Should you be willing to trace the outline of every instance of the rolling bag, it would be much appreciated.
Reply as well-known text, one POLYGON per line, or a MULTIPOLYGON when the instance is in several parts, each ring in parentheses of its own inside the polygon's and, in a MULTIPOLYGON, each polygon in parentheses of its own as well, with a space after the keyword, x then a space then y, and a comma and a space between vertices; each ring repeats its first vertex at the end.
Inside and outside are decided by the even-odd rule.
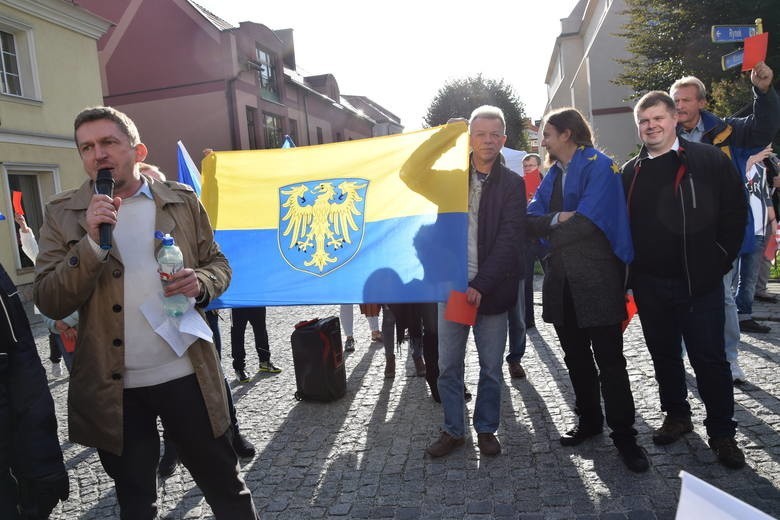
POLYGON ((327 317, 322 319, 316 318, 312 320, 299 322, 291 336, 292 353, 297 389, 295 399, 329 402, 342 397, 346 391, 346 378, 341 337, 340 323, 338 317, 327 317))

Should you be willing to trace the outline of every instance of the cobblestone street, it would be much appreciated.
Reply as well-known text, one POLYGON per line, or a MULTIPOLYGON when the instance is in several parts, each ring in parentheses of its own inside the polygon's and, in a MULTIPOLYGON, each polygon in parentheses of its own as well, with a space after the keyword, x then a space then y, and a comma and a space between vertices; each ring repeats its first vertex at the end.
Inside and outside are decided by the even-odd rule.
MULTIPOLYGON (((269 308, 267 321, 273 362, 284 371, 278 375, 257 374, 249 384, 238 384, 230 364, 229 312, 222 311, 223 367, 233 390, 242 432, 257 446, 257 456, 243 462, 242 471, 262 518, 588 518, 673 519, 681 485, 677 474, 684 469, 773 516, 780 517, 780 341, 780 305, 757 304, 754 317, 773 320, 770 334, 742 334, 740 360, 749 382, 735 389, 738 443, 744 450, 749 465, 737 472, 722 467, 708 447, 703 423, 704 410, 696 392, 693 372, 687 366, 695 431, 670 446, 654 446, 650 433, 662 420, 654 374, 637 317, 625 333, 625 349, 637 411, 638 442, 648 451, 652 467, 646 474, 633 474, 624 467, 606 433, 575 448, 562 448, 557 438, 574 423, 573 393, 553 327, 541 321, 540 292, 536 292, 536 330, 531 331, 523 365, 529 377, 512 381, 505 372, 501 426, 498 432, 504 452, 496 458, 482 458, 473 441, 441 460, 424 457, 425 446, 437 437, 442 417, 441 407, 431 399, 425 380, 414 376, 414 366, 404 344, 395 380, 384 380, 384 352, 380 343, 371 343, 366 320, 355 310, 356 352, 347 355, 347 395, 328 404, 297 402, 289 339, 294 324, 301 320, 338 314, 338 306, 269 308)), ((66 399, 68 378, 50 379, 57 410, 60 437, 71 481, 71 498, 55 510, 52 519, 92 519, 119 518, 113 483, 104 472, 94 450, 67 442, 66 399)), ((159 484, 161 518, 205 519, 214 517, 186 469, 180 465, 174 475, 159 484)), ((471 339, 466 368, 467 385, 475 393, 479 367, 471 339)), ((34 325, 38 347, 48 371, 48 343, 41 323, 34 325)), ((247 333, 247 370, 253 373, 258 367, 252 335, 247 333)), ((772 283, 769 289, 780 293, 780 284, 772 283)), ((473 412, 474 400, 466 405, 473 412)))

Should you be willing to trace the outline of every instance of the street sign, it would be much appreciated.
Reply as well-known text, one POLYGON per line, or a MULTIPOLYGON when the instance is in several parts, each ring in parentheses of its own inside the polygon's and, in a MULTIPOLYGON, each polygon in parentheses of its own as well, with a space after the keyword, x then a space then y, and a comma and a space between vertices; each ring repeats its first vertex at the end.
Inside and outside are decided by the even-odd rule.
POLYGON ((757 35, 757 29, 755 25, 713 25, 711 28, 711 38, 713 43, 738 43, 749 37, 757 35))
POLYGON ((742 64, 743 60, 744 50, 740 49, 725 55, 721 57, 722 70, 727 70, 731 68, 736 67, 742 64))

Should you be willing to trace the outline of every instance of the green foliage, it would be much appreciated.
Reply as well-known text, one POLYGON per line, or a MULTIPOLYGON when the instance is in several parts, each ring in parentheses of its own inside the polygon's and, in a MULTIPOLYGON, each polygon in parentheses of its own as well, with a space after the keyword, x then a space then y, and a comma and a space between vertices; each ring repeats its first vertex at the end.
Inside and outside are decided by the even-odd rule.
POLYGON ((437 93, 427 111, 424 122, 427 127, 442 125, 452 118, 468 118, 474 109, 485 104, 497 106, 503 110, 506 122, 507 146, 514 149, 527 150, 528 145, 524 131, 524 123, 525 115, 523 103, 519 100, 512 87, 501 80, 484 79, 481 74, 474 77, 454 80, 446 83, 437 93))
POLYGON ((708 88, 714 113, 723 116, 731 115, 753 98, 745 77, 750 73, 741 73, 738 67, 727 71, 721 69, 721 56, 739 48, 742 44, 716 44, 711 42, 711 25, 753 24, 756 18, 763 18, 763 30, 770 33, 767 63, 774 70, 776 81, 780 70, 780 47, 777 43, 780 32, 780 2, 776 0, 626 0, 626 11, 630 18, 620 35, 628 39, 628 49, 634 57, 628 60, 620 60, 625 70, 614 80, 617 84, 627 86, 633 90, 633 97, 637 97, 650 90, 668 90, 674 81, 686 75, 693 75, 701 79, 708 88))

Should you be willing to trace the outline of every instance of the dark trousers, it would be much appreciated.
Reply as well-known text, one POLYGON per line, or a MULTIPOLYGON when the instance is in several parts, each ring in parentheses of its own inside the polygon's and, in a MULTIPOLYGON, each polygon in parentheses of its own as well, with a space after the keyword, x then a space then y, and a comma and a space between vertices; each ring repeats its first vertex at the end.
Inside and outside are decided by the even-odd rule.
POLYGON ((108 475, 114 480, 122 519, 152 519, 157 517, 157 481, 156 474, 159 455, 159 440, 157 428, 158 415, 169 437, 177 448, 180 460, 192 475, 217 519, 256 519, 257 515, 248 489, 239 474, 238 460, 227 434, 214 438, 206 409, 195 374, 172 381, 149 387, 126 389, 123 395, 123 452, 120 456, 98 449, 101 462, 108 475))
POLYGON ((233 368, 237 370, 246 368, 246 353, 244 345, 244 337, 247 323, 251 324, 254 334, 257 354, 260 362, 268 362, 270 359, 270 353, 268 337, 266 326, 266 307, 247 307, 245 308, 236 308, 232 309, 231 343, 231 353, 233 360, 233 368))
POLYGON ((535 326, 534 307, 533 308, 534 289, 533 285, 535 264, 537 259, 541 260, 543 253, 543 246, 536 240, 528 241, 528 248, 525 257, 526 261, 525 272, 525 277, 524 296, 526 305, 525 308, 526 329, 535 326))
POLYGON ((670 416, 684 418, 690 417, 691 411, 687 396, 686 376, 682 356, 682 339, 696 377, 698 390, 706 409, 705 426, 710 437, 734 437, 737 422, 733 421, 734 403, 730 366, 726 358, 724 342, 724 291, 721 283, 716 283, 710 291, 691 297, 685 279, 660 278, 636 273, 632 275, 632 285, 646 343, 652 358, 659 389, 662 410, 670 416))
POLYGON ((438 363, 439 356, 438 345, 438 308, 436 303, 417 303, 422 323, 422 332, 423 354, 426 366, 426 380, 435 401, 440 402, 438 387, 439 368, 438 363))
POLYGON ((633 427, 635 416, 635 408, 624 356, 621 323, 605 326, 581 328, 577 325, 575 308, 568 284, 564 285, 564 322, 554 325, 564 353, 564 360, 569 372, 576 399, 575 410, 579 417, 580 424, 587 428, 602 426, 605 414, 608 425, 612 431, 611 436, 616 443, 625 438, 636 436, 636 431, 633 427), (601 408, 601 396, 604 400, 604 415, 601 408))
POLYGON ((58 335, 51 333, 49 335, 49 360, 55 364, 60 362, 62 358, 62 355, 56 341, 57 341, 58 335))

